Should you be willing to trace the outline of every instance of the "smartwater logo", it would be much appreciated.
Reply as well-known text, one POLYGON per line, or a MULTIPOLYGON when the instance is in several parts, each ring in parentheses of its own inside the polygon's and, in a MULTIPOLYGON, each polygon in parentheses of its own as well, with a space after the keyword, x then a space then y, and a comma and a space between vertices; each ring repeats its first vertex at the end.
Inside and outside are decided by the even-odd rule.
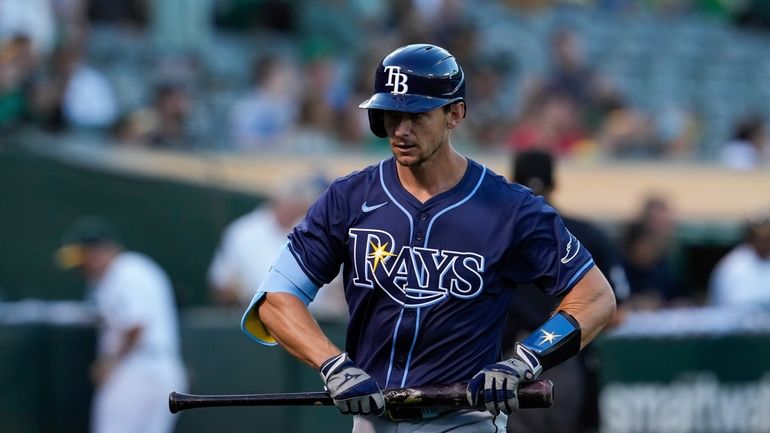
POLYGON ((713 374, 703 373, 682 378, 670 383, 609 384, 601 392, 600 400, 602 433, 770 433, 770 374, 755 382, 741 383, 721 383, 713 374))

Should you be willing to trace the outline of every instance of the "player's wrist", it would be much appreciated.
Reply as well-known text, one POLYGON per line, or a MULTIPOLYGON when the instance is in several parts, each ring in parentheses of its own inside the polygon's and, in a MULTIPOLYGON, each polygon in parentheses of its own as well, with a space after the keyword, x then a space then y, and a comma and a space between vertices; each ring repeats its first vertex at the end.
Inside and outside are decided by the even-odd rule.
POLYGON ((330 357, 320 364, 319 368, 319 372, 323 378, 325 382, 331 374, 340 369, 344 365, 348 363, 352 364, 352 360, 348 356, 347 352, 342 352, 338 354, 330 357))
POLYGON ((517 342, 514 348, 514 354, 513 358, 503 362, 510 364, 515 360, 518 367, 519 374, 521 375, 520 380, 525 381, 531 381, 537 379, 544 369, 541 361, 535 353, 521 343, 517 342))
POLYGON ((328 359, 321 365, 319 373, 325 384, 326 389, 337 407, 343 414, 364 415, 372 414, 381 415, 385 409, 384 396, 375 380, 352 361, 345 351, 328 359))
POLYGON ((535 379, 543 371, 555 366, 577 354, 580 350, 581 338, 581 329, 579 323, 570 314, 563 311, 559 311, 525 339, 515 345, 515 356, 521 359, 532 366, 535 379))

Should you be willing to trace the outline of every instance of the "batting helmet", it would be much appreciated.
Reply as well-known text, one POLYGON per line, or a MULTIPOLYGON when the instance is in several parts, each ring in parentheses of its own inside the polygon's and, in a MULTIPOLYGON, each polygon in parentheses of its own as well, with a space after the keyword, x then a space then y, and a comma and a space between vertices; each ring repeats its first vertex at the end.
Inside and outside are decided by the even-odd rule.
POLYGON ((375 73, 375 94, 358 106, 368 110, 370 127, 375 135, 383 138, 387 136, 384 126, 383 110, 416 113, 426 112, 455 102, 464 101, 465 91, 464 73, 453 55, 443 48, 428 44, 415 44, 401 47, 392 52, 381 61, 375 73))

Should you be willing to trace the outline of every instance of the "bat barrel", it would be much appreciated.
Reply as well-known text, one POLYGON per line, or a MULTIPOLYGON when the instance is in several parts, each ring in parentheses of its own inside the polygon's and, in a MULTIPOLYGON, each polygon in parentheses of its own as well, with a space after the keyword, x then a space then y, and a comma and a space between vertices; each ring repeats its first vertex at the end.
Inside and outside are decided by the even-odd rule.
POLYGON ((188 409, 204 407, 260 406, 305 406, 322 405, 326 406, 333 405, 333 401, 326 392, 319 392, 284 393, 268 394, 215 395, 197 395, 181 393, 172 391, 169 395, 169 409, 172 414, 188 409))

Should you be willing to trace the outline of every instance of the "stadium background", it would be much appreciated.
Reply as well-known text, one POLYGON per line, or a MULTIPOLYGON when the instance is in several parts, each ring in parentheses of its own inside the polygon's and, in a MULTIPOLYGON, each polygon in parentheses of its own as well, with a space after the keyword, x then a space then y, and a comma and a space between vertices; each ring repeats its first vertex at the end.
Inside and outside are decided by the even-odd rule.
MULTIPOLYGON (((0 432, 86 431, 90 390, 86 369, 93 356, 93 327, 78 314, 84 290, 74 274, 56 271, 52 257, 63 231, 79 215, 98 213, 114 219, 130 247, 154 257, 172 275, 182 317, 183 350, 195 393, 273 392, 318 389, 317 377, 281 352, 254 345, 239 333, 237 312, 213 306, 204 275, 223 228, 261 202, 273 188, 307 175, 338 176, 387 156, 387 148, 368 134, 364 118, 354 108, 367 91, 365 79, 381 56, 400 43, 425 39, 449 47, 465 63, 469 81, 469 132, 458 137, 459 148, 505 175, 513 154, 507 133, 523 115, 528 86, 550 72, 549 46, 553 33, 566 28, 580 39, 586 63, 613 84, 627 118, 640 119, 643 125, 630 139, 610 147, 599 138, 602 122, 588 126, 585 141, 560 157, 556 203, 561 209, 598 221, 614 240, 648 194, 663 194, 677 212, 675 264, 683 289, 697 308, 704 302, 708 275, 719 258, 740 240, 742 223, 750 210, 770 203, 770 166, 738 171, 722 165, 720 150, 745 115, 770 116, 770 38, 767 2, 715 0, 491 1, 200 0, 131 1, 118 6, 104 0, 40 0, 24 2, 0 2, 0 73, 14 70, 15 37, 25 30, 11 25, 10 10, 34 10, 34 59, 25 79, 5 79, 0 88, 0 347, 0 432), (293 123, 286 135, 269 143, 237 141, 230 132, 230 110, 250 88, 252 63, 273 53, 288 56, 297 75, 286 92, 324 115, 293 123), (87 65, 104 75, 112 91, 116 112, 107 122, 60 113, 25 99, 30 86, 56 77, 57 46, 73 39, 87 65), (182 89, 186 99, 185 133, 159 141, 123 132, 151 106, 158 87, 182 89), (495 86, 474 86, 474 75, 495 86)), ((604 391, 602 419, 605 432, 673 432, 770 431, 768 389, 768 321, 737 318, 704 308, 670 309, 638 315, 635 327, 599 340, 604 391), (699 416, 703 406, 667 410, 650 401, 674 389, 675 399, 697 401, 703 393, 727 391, 732 400, 715 403, 727 408, 743 407, 734 422, 699 416), (725 352, 749 353, 737 373, 725 352)), ((349 420, 326 408, 280 409, 206 409, 182 414, 176 431, 343 431, 349 420)), ((343 338, 341 322, 322 323, 338 342, 343 338)))

